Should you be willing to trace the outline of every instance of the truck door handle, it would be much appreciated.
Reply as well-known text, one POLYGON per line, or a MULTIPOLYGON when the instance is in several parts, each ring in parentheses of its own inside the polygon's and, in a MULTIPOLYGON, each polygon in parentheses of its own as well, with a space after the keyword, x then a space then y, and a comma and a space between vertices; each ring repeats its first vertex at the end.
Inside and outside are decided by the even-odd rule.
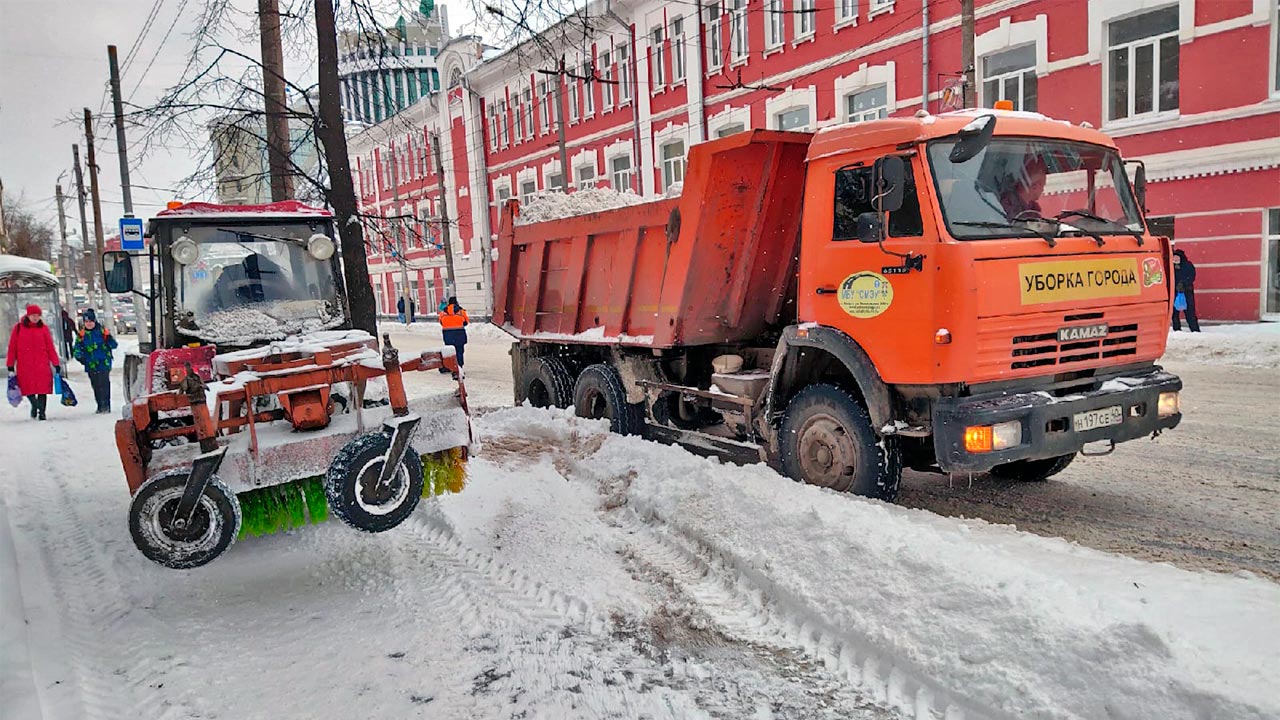
POLYGON ((831 294, 835 294, 839 291, 833 287, 820 287, 816 289, 816 294, 821 295, 831 294))

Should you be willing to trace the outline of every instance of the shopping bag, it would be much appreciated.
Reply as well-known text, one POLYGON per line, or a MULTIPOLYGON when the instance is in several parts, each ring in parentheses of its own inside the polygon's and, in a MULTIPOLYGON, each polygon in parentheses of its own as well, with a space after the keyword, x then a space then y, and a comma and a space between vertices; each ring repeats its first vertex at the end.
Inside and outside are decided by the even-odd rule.
POLYGON ((10 405, 17 408, 22 402, 23 396, 18 384, 17 376, 12 374, 8 377, 7 390, 7 398, 10 405))
POLYGON ((59 386, 58 393, 61 397, 61 405, 69 407, 73 407, 77 405, 78 401, 68 382, 63 379, 59 376, 54 376, 60 381, 59 386))
POLYGON ((1177 292, 1174 299, 1174 310, 1179 312, 1187 310, 1187 303, 1185 295, 1183 292, 1177 292))
POLYGON ((56 373, 55 372, 53 380, 53 394, 58 395, 62 395, 62 379, 60 374, 56 373))

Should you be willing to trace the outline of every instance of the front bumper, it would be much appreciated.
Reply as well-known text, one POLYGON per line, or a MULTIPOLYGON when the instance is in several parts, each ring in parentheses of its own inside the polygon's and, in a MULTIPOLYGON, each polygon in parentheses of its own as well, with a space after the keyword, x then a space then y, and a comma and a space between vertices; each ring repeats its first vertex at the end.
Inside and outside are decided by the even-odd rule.
POLYGON ((1158 417, 1158 399, 1161 392, 1180 391, 1183 382, 1175 375, 1156 369, 1149 373, 1111 378, 1098 390, 1057 397, 1042 391, 942 399, 935 404, 933 412, 934 444, 938 465, 944 472, 985 472, 998 465, 1020 460, 1035 460, 1077 453, 1088 443, 1103 441, 1124 442, 1176 427, 1182 418, 1179 412, 1164 418, 1158 417), (965 449, 964 437, 966 427, 999 423, 1014 420, 1022 423, 1022 443, 1014 448, 972 454, 965 449), (1075 414, 1118 405, 1123 409, 1121 424, 1077 432, 1072 425, 1075 414))

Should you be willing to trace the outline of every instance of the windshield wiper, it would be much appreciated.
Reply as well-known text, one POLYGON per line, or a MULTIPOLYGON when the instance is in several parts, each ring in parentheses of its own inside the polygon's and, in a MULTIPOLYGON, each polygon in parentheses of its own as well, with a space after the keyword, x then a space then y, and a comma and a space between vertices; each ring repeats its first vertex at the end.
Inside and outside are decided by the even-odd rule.
POLYGON ((1007 229, 1019 231, 1028 231, 1046 241, 1050 248, 1054 248, 1057 242, 1053 235, 1036 231, 1029 226, 1009 223, 989 221, 955 221, 950 224, 960 226, 994 229, 1007 229))
MULTIPOLYGON (((1070 217, 1078 217, 1105 224, 1107 229, 1116 233, 1132 236, 1138 241, 1138 245, 1142 246, 1144 242, 1141 233, 1133 230, 1113 220, 1098 215, 1083 209, 1069 209, 1058 213, 1055 217, 1058 221, 1070 217)), ((1098 234, 1082 229, 1080 230, 1090 235, 1096 239, 1100 247, 1104 244, 1104 240, 1098 234)))
POLYGON ((229 228, 216 228, 217 231, 229 233, 237 236, 269 241, 284 242, 288 243, 305 245, 305 242, 299 238, 291 238, 267 235, 229 228))

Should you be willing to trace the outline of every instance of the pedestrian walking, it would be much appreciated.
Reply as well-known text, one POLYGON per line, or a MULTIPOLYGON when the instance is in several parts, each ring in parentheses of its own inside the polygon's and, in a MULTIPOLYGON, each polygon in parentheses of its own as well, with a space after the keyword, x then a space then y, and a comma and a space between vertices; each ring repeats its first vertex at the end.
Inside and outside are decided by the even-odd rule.
POLYGON ((1201 332, 1196 313, 1194 287, 1196 276, 1195 265, 1187 257, 1185 251, 1179 249, 1174 251, 1173 263, 1174 267, 1175 293, 1174 306, 1172 316, 1172 326, 1174 331, 1181 331, 1181 323, 1179 317, 1180 310, 1185 316, 1190 332, 1201 332))
POLYGON ((63 343, 63 357, 71 357, 72 348, 77 334, 77 328, 75 322, 65 308, 61 312, 61 335, 63 343))
POLYGON ((464 363, 464 352, 467 339, 466 325, 470 322, 467 313, 458 303, 456 297, 450 296, 439 314, 439 319, 442 329, 444 343, 455 349, 458 364, 461 368, 464 363))
POLYGON ((416 316, 416 303, 411 298, 408 302, 407 313, 406 310, 405 298, 401 296, 397 303, 397 307, 399 319, 403 324, 407 318, 408 323, 414 323, 416 316))
POLYGON ((89 309, 83 313, 83 327, 78 336, 71 355, 86 368, 96 401, 98 414, 111 413, 110 374, 113 362, 113 350, 118 347, 118 343, 108 330, 97 322, 95 310, 89 309))
POLYGON ((32 304, 26 307, 26 314, 12 329, 7 352, 6 366, 10 375, 16 376, 19 389, 31 404, 31 417, 42 421, 46 419, 47 396, 53 392, 53 375, 61 373, 60 361, 50 329, 44 323, 40 306, 32 304))

